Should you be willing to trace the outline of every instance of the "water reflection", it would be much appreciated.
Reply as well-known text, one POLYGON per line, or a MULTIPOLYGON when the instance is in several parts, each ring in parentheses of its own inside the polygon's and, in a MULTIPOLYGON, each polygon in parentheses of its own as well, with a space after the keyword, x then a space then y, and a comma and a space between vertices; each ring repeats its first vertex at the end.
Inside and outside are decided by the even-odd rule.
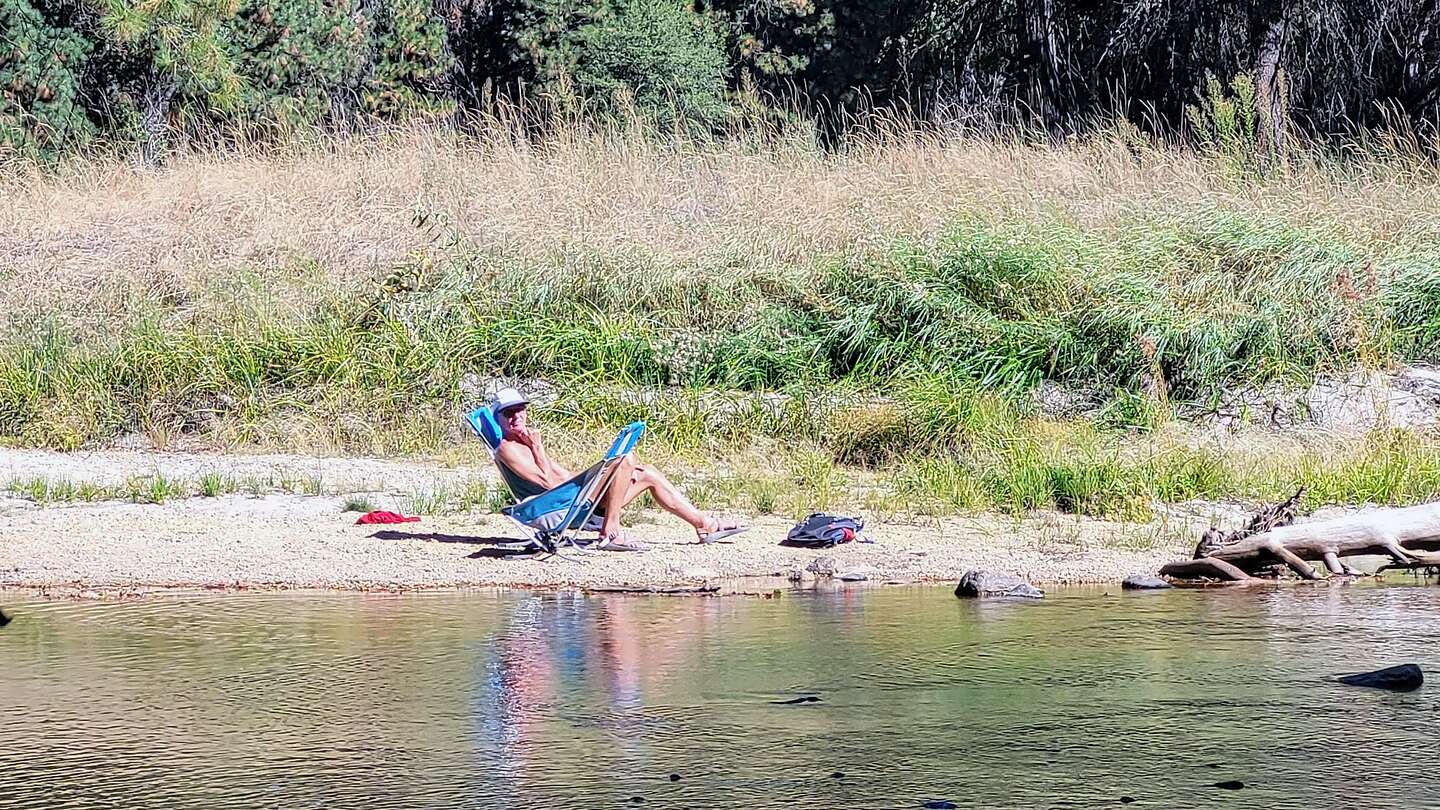
POLYGON ((650 598, 511 593, 428 596, 245 596, 112 604, 27 603, 10 608, 17 620, 0 635, 0 807, 192 807, 504 807, 603 806, 642 796, 650 807, 915 807, 935 797, 966 807, 1095 806, 1133 795, 1152 807, 1230 807, 1238 795, 1206 786, 1227 779, 1242 779, 1244 802, 1267 807, 1330 806, 1334 781, 1343 778, 1355 807, 1440 806, 1440 789, 1414 777, 1413 763, 1430 749, 1437 703, 1425 690, 1407 695, 1350 691, 1326 680, 1335 674, 1412 660, 1431 665, 1440 633, 1440 588, 1300 587, 1138 595, 1062 589, 1039 604, 956 601, 945 588, 852 589, 773 600, 650 598), (819 702, 777 706, 778 700, 804 694, 819 702))

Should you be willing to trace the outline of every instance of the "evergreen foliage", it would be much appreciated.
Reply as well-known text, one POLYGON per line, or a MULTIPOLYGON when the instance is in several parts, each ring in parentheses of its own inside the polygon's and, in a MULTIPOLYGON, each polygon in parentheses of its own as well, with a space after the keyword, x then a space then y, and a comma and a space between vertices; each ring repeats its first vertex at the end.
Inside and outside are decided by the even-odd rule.
POLYGON ((7 0, 0 7, 0 29, 5 35, 0 41, 0 159, 12 154, 49 163, 64 152, 83 148, 95 134, 95 129, 88 118, 80 97, 80 76, 90 50, 89 44, 73 30, 53 26, 29 0, 7 0))
POLYGON ((259 124, 287 128, 324 122, 333 110, 354 108, 352 88, 357 85, 365 63, 367 37, 351 0, 245 0, 232 28, 240 72, 247 78, 246 117, 259 124))
POLYGON ((444 24, 435 17, 429 0, 386 0, 377 6, 370 33, 374 55, 363 88, 362 96, 366 112, 384 117, 397 117, 413 112, 436 113, 447 111, 452 104, 444 95, 445 81, 452 68, 452 58, 447 49, 444 24))
POLYGON ((578 91, 595 101, 604 113, 624 112, 630 106, 644 118, 668 128, 683 128, 684 124, 713 125, 726 116, 725 89, 726 58, 720 33, 710 20, 695 14, 677 0, 621 0, 614 13, 581 28, 576 34, 574 78, 578 91))
POLYGON ((739 112, 747 119, 797 102, 835 128, 853 126, 872 107, 899 107, 919 121, 956 120, 1056 135, 1083 130, 1119 116, 1152 131, 1184 133, 1232 157, 1238 171, 1262 170, 1282 159, 1293 134, 1328 136, 1356 128, 1398 124, 1428 137, 1440 118, 1440 6, 1432 0, 1278 0, 1089 3, 1078 0, 480 0, 4 0, 0 19, 0 153, 48 161, 96 141, 136 145, 147 159, 159 162, 175 142, 223 143, 258 134, 486 108, 498 98, 525 101, 545 95, 567 109, 636 117, 671 131, 712 130, 739 112))

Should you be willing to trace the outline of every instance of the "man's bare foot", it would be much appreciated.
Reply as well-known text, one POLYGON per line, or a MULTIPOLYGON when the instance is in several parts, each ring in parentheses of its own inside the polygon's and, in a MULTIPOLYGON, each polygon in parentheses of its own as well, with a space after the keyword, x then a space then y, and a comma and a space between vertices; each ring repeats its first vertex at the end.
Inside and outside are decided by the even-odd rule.
POLYGON ((600 551, 633 552, 643 551, 646 547, 642 544, 625 539, 621 533, 617 532, 603 534, 593 548, 600 551))
POLYGON ((707 527, 697 531, 697 538, 699 543, 704 544, 714 543, 748 530, 749 526, 744 525, 732 520, 720 520, 712 518, 707 521, 707 527))

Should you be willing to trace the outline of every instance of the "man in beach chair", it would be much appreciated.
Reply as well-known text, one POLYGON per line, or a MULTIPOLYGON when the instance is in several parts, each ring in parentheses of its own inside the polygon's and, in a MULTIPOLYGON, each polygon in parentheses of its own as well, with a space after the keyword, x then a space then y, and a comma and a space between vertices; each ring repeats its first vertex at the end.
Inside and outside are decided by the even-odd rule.
MULTIPOLYGON (((640 545, 626 540, 622 535, 620 521, 623 508, 647 491, 658 506, 692 525, 699 543, 712 543, 746 530, 744 525, 703 515, 658 469, 634 461, 633 452, 626 451, 619 459, 598 498, 595 514, 600 517, 598 549, 621 551, 640 550, 640 545)), ((571 481, 577 476, 548 457, 539 433, 529 421, 528 399, 512 387, 498 392, 489 408, 501 430, 502 439, 493 454, 502 476, 517 499, 523 500, 571 481)))

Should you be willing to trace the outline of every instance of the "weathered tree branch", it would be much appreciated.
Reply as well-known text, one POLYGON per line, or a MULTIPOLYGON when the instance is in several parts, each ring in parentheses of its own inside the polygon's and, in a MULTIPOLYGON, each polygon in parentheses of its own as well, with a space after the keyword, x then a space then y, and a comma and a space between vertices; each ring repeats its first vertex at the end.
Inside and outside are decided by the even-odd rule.
POLYGON ((1213 578, 1225 581, 1244 581, 1257 570, 1281 562, 1304 579, 1318 579, 1321 575, 1306 561, 1322 561, 1330 574, 1355 574, 1355 570, 1341 561, 1343 557, 1367 555, 1388 556, 1399 565, 1440 565, 1440 502, 1410 507, 1368 511, 1330 520, 1278 526, 1225 545, 1210 545, 1198 559, 1168 564, 1160 569, 1162 575, 1183 579, 1213 578))

